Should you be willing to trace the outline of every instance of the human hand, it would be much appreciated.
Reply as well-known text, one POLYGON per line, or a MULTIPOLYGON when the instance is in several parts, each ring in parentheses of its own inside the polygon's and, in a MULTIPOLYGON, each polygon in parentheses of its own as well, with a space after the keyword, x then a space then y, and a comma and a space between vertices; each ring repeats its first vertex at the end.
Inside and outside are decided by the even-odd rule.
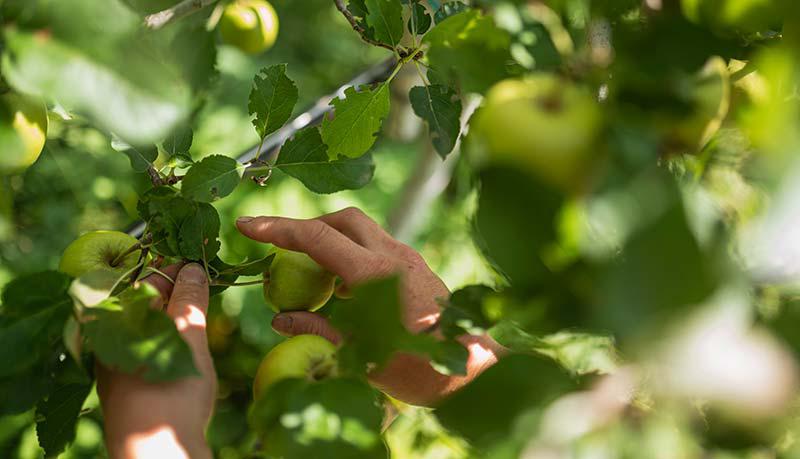
MULTIPOLYGON (((241 217, 237 222, 238 229, 247 237, 286 249, 305 253, 326 269, 341 277, 346 288, 374 279, 396 274, 400 275, 404 325, 411 333, 420 333, 434 328, 439 319, 440 311, 437 300, 447 298, 450 293, 444 283, 433 273, 419 254, 408 246, 394 239, 375 222, 357 208, 348 208, 341 211, 306 220, 277 217, 241 217)), ((371 382, 382 391, 404 402, 420 405, 430 405, 462 387, 495 362, 504 349, 489 337, 464 335, 458 339, 468 349, 467 374, 463 376, 446 376, 436 372, 426 360, 416 355, 399 353, 379 371, 370 376, 371 382)), ((275 315, 272 324, 276 331, 285 335, 316 334, 338 343, 342 337, 322 316, 308 312, 286 312, 275 315)))
POLYGON ((173 265, 164 269, 164 273, 177 280, 173 284, 159 275, 151 275, 144 279, 161 293, 163 303, 167 305, 165 312, 174 319, 176 326, 191 350, 200 376, 164 383, 149 383, 134 375, 120 372, 97 365, 97 387, 104 415, 106 442, 110 457, 127 459, 142 458, 212 458, 211 453, 205 441, 205 430, 212 414, 216 391, 216 376, 206 337, 206 314, 209 296, 209 288, 206 274, 200 265, 194 263, 185 266, 173 265))

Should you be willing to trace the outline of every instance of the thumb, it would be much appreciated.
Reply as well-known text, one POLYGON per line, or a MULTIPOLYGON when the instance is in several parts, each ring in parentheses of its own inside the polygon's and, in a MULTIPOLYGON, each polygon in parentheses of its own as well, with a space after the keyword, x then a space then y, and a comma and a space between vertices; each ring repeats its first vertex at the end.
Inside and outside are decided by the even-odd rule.
POLYGON ((302 311, 291 312, 279 313, 275 315, 272 321, 272 326, 275 331, 282 335, 291 337, 296 335, 309 334, 317 335, 327 339, 337 345, 341 340, 341 336, 337 330, 331 326, 326 318, 314 313, 302 311))
POLYGON ((166 313, 173 318, 178 329, 195 354, 196 355, 207 353, 206 322, 206 315, 209 299, 209 288, 205 272, 202 266, 196 263, 192 263, 183 267, 178 273, 166 313))

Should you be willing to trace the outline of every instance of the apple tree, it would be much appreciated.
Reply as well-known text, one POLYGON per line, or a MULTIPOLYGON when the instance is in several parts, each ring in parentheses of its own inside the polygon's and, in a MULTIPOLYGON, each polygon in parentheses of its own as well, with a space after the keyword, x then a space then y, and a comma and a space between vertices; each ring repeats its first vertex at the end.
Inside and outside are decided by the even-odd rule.
POLYGON ((96 363, 161 383, 196 374, 190 352, 171 320, 150 305, 158 293, 141 280, 174 261, 193 261, 204 266, 214 295, 208 331, 220 378, 218 409, 207 436, 218 457, 447 458, 799 458, 800 286, 800 159, 800 6, 790 0, 311 0, 304 2, 253 0, 0 0, 0 240, 0 284, 0 456, 10 457, 97 457, 103 448, 81 453, 81 421, 101 418, 94 389, 96 363), (281 184, 290 183, 310 202, 360 196, 364 204, 393 181, 407 186, 396 211, 375 212, 396 236, 454 269, 484 272, 453 281, 451 298, 442 298, 436 333, 412 334, 402 326, 398 277, 359 285, 346 295, 334 295, 339 281, 304 255, 238 243, 231 234, 233 205, 243 202, 297 203, 281 184), (509 352, 471 384, 428 410, 405 405, 371 387, 366 376, 401 351, 424 356, 442 375, 464 375, 468 353, 455 339, 463 334, 488 334, 509 352), (282 341, 269 331, 270 307, 275 310, 320 310, 345 336, 339 347, 309 336, 282 341), (428 154, 401 156, 382 164, 380 150, 396 141, 404 123, 422 127, 407 144, 428 154), (83 195, 87 183, 97 196, 118 188, 126 218, 103 220, 107 212, 83 195), (260 309, 248 317, 225 299, 253 289, 246 301, 260 309), (71 206, 63 207, 60 180, 73 181, 71 206), (408 228, 427 211, 428 232, 408 228), (100 181, 94 178, 124 163, 126 171, 100 181), (50 232, 14 232, 25 221, 50 232), (458 259, 458 244, 476 248, 471 257, 458 259), (235 124, 221 122, 229 111, 244 113, 235 124), (45 174, 50 155, 59 178, 45 174), (86 207, 95 213, 72 226, 86 207), (256 346, 246 336, 270 336, 256 346), (227 92, 244 96, 231 104, 227 92))

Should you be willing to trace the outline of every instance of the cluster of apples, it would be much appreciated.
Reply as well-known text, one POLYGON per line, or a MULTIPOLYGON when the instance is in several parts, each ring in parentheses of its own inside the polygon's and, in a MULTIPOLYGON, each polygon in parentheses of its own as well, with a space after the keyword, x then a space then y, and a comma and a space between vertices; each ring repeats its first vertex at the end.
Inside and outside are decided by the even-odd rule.
MULTIPOLYGON (((278 249, 269 270, 263 274, 263 290, 266 301, 276 312, 306 310, 314 311, 320 308, 330 299, 334 292, 336 276, 320 266, 306 254, 278 249)), ((326 339, 313 335, 301 335, 289 339, 273 348, 264 358, 259 367, 254 385, 254 395, 259 398, 270 385, 279 380, 287 378, 306 378, 310 380, 320 380, 336 374, 336 347, 326 339)), ((80 236, 64 250, 58 270, 76 278, 93 271, 104 270, 121 276, 136 266, 140 253, 135 249, 138 240, 125 233, 117 231, 93 231, 80 236)))

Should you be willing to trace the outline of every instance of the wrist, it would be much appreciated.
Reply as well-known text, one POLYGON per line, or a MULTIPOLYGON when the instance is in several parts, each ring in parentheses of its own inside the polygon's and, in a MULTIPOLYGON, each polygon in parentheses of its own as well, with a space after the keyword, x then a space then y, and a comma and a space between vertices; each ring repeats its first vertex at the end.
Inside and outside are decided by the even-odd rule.
POLYGON ((162 425, 147 431, 139 431, 131 432, 121 435, 115 435, 111 434, 107 436, 107 444, 111 459, 137 459, 157 457, 172 459, 211 459, 212 455, 202 432, 198 433, 177 432, 170 426, 162 425))

